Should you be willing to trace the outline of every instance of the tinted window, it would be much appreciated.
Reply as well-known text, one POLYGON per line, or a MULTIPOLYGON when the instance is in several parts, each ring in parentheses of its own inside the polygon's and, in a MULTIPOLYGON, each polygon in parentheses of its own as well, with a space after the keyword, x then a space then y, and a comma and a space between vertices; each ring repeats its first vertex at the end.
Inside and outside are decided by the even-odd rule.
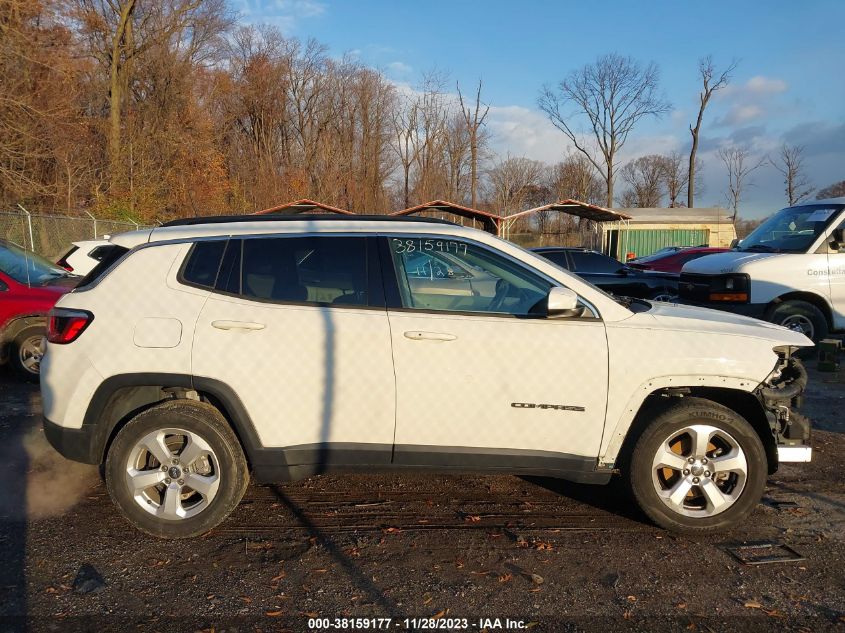
POLYGON ((109 251, 111 247, 110 245, 104 245, 96 247, 88 253, 88 257, 100 262, 106 256, 109 251))
POLYGON ((199 242, 193 245, 189 254, 182 273, 182 277, 184 281, 191 284, 210 288, 214 287, 226 243, 225 239, 216 241, 199 242))
POLYGON ((309 237, 254 238, 241 240, 232 240, 225 256, 217 289, 251 298, 272 301, 311 302, 334 305, 366 306, 368 301, 367 283, 366 249, 365 237, 309 237))
POLYGON ((553 263, 567 270, 569 269, 569 265, 567 259, 565 251, 547 251, 538 253, 539 254, 553 263))
POLYGON ((520 264, 471 243, 448 239, 419 237, 421 238, 395 238, 388 241, 395 265, 403 307, 430 310, 492 313, 518 315, 540 314, 551 285, 520 264))
POLYGON ((574 271, 581 273, 616 273, 623 268, 622 264, 614 259, 598 253, 579 251, 571 251, 570 255, 573 261, 574 271))
POLYGON ((127 248, 115 245, 102 246, 105 251, 102 258, 96 266, 85 276, 82 279, 77 286, 77 289, 81 289, 92 284, 97 281, 122 257, 129 252, 127 248))

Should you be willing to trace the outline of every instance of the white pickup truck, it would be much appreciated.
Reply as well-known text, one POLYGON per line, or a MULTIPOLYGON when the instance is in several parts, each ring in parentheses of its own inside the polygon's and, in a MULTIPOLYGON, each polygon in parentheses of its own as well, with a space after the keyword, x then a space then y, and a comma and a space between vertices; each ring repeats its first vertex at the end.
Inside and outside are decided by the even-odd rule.
POLYGON ((715 308, 762 319, 799 331, 816 342, 826 337, 831 330, 845 330, 845 241, 842 236, 845 225, 845 198, 809 201, 777 212, 741 241, 735 250, 703 257, 684 265, 680 278, 679 295, 683 303, 715 308))

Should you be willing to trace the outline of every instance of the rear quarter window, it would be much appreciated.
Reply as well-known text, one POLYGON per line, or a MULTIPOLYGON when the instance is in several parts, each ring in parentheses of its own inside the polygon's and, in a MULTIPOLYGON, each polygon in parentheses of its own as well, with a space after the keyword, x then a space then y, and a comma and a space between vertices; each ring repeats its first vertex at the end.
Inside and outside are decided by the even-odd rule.
POLYGON ((113 244, 105 246, 98 247, 102 249, 100 262, 86 275, 82 279, 76 286, 76 290, 83 290, 99 281, 105 274, 109 270, 125 255, 130 251, 127 248, 113 244))
POLYGON ((211 289, 215 286, 217 277, 227 240, 213 240, 215 241, 198 242, 193 245, 186 259, 179 276, 179 280, 183 283, 194 286, 211 289))

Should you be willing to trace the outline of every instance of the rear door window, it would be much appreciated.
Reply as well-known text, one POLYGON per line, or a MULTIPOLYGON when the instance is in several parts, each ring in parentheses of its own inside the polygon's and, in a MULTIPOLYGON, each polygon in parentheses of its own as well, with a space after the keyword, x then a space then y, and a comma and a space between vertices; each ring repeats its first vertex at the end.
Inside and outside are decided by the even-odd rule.
POLYGON ((623 265, 616 260, 601 254, 597 253, 582 251, 572 251, 570 255, 573 261, 574 271, 582 273, 594 273, 613 274, 619 272, 623 265))
POLYGON ((368 289, 366 237, 320 236, 316 237, 282 237, 234 239, 230 241, 217 283, 219 291, 263 301, 355 306, 368 306, 368 289))

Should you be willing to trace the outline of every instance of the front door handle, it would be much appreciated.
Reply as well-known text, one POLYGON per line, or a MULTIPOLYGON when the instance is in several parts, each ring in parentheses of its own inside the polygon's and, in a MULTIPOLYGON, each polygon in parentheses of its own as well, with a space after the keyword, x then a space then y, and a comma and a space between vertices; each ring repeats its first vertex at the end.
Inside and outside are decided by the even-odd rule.
POLYGON ((241 330, 256 331, 265 329, 265 324, 254 322, 247 322, 224 320, 216 320, 211 323, 212 327, 223 330, 241 330))
POLYGON ((415 331, 407 331, 403 333, 405 337, 412 340, 450 341, 457 340, 457 336, 452 334, 435 332, 415 331))

